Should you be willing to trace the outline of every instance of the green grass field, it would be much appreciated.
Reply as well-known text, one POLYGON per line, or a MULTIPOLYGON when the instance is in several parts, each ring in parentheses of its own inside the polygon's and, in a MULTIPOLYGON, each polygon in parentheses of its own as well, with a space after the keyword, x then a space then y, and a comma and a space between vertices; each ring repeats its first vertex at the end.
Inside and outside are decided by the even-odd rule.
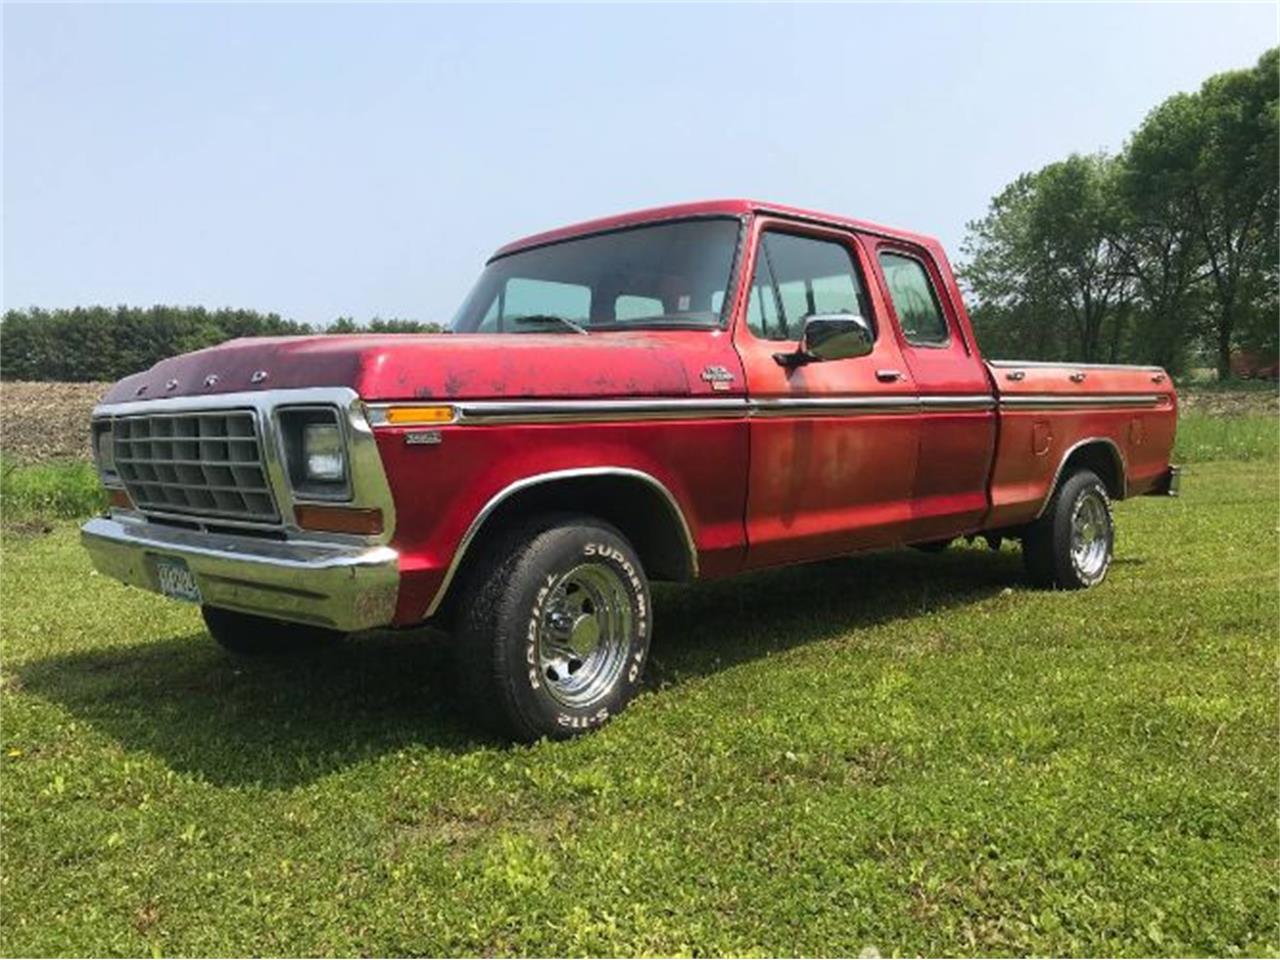
POLYGON ((86 516, 106 506, 106 497, 93 464, 85 461, 74 461, 28 464, 0 460, 0 518, 6 522, 27 523, 86 516))
POLYGON ((1280 752, 1277 747, 1278 474, 1271 458, 1192 464, 1180 500, 1143 499, 1118 505, 1118 561, 1099 590, 1070 595, 1025 588, 1016 550, 955 549, 938 557, 896 551, 659 593, 650 687, 617 722, 579 741, 516 748, 479 738, 450 701, 444 637, 428 634, 376 635, 296 662, 235 663, 203 634, 197 612, 92 575, 69 521, 43 536, 9 534, 4 551, 0 875, 4 954, 855 954, 872 945, 882 954, 1274 954, 1280 950, 1280 752))
POLYGON ((1178 429, 1173 456, 1174 462, 1186 464, 1225 460, 1251 461, 1256 460, 1276 460, 1280 447, 1280 421, 1274 416, 1255 415, 1222 417, 1196 413, 1190 413, 1179 417, 1178 429))

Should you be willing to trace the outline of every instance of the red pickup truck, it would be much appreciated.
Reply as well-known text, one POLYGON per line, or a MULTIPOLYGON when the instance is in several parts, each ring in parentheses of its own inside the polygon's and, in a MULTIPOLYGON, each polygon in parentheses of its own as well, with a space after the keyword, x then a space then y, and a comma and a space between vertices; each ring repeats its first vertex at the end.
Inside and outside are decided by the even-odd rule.
POLYGON ((1157 367, 983 361, 944 251, 932 238, 846 218, 734 199, 659 208, 585 223, 512 242, 492 256, 446 335, 369 335, 244 339, 168 360, 116 384, 93 414, 94 450, 111 507, 83 527, 83 541, 99 571, 134 585, 200 604, 211 636, 236 653, 281 651, 358 630, 436 622, 455 631, 459 681, 480 712, 518 739, 564 736, 596 726, 622 710, 641 682, 653 626, 649 580, 688 581, 902 544, 938 549, 959 536, 1020 540, 1031 582, 1068 590, 1101 583, 1114 549, 1111 502, 1133 496, 1176 494, 1179 473, 1168 463, 1176 425, 1176 397, 1168 375, 1157 367))

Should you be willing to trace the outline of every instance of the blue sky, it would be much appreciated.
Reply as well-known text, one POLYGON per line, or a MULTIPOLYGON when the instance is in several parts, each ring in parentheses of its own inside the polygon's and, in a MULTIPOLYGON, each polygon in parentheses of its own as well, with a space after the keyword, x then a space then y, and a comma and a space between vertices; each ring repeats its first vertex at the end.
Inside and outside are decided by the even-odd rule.
POLYGON ((571 221, 664 202, 743 195, 829 210, 938 234, 956 255, 965 225, 1009 179, 1074 151, 1115 150, 1150 108, 1174 91, 1192 89, 1213 72, 1248 65, 1278 40, 1275 5, 657 5, 653 6, 165 5, 4 6, 3 15, 4 307, 157 302, 251 307, 321 324, 339 315, 449 319, 489 252, 511 238, 571 221))

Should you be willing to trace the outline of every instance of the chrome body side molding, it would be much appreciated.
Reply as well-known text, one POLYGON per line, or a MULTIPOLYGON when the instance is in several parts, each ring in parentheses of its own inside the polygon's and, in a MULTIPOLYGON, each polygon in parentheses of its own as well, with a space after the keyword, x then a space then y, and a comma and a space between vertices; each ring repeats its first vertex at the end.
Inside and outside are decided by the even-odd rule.
POLYGON ((598 466, 554 471, 533 475, 513 482, 492 496, 473 519, 454 552, 444 576, 424 615, 424 619, 436 614, 471 545, 486 521, 500 505, 514 495, 534 486, 566 480, 596 477, 618 477, 641 481, 661 495, 680 527, 687 551, 692 576, 695 580, 699 573, 697 550, 689 525, 683 511, 674 495, 663 483, 650 474, 634 468, 610 466, 598 466))
POLYGON ((797 397, 745 398, 707 398, 703 397, 642 399, 467 401, 451 404, 423 403, 379 403, 368 405, 369 422, 377 429, 388 425, 386 411, 391 407, 402 408, 451 406, 453 418, 430 426, 451 424, 484 426, 497 424, 623 422, 638 420, 739 419, 750 417, 873 415, 991 410, 997 405, 994 397, 984 394, 946 395, 896 395, 859 394, 797 397))
POLYGON ((1000 396, 1000 407, 1013 410, 1036 409, 1062 409, 1107 407, 1130 408, 1144 408, 1158 406, 1162 395, 1154 394, 1079 394, 1015 394, 1000 396))
POLYGON ((861 396, 785 397, 769 398, 749 401, 750 415, 758 417, 869 415, 917 413, 920 409, 919 398, 913 395, 889 396, 861 396))
POLYGON ((1155 365, 1114 364, 1090 362, 1086 363, 1040 361, 987 360, 988 366, 999 369, 1018 368, 1043 369, 1047 368, 1062 369, 1109 370, 1151 372, 1164 372, 1162 367, 1155 365))
POLYGON ((958 411, 962 412, 992 410, 998 405, 994 397, 984 394, 974 395, 922 395, 919 400, 925 412, 944 411, 958 411))
POLYGON ((748 411, 748 401, 740 398, 705 398, 671 399, 649 399, 518 401, 480 401, 455 404, 456 422, 464 424, 530 423, 541 422, 594 422, 614 420, 654 420, 741 417, 748 411))

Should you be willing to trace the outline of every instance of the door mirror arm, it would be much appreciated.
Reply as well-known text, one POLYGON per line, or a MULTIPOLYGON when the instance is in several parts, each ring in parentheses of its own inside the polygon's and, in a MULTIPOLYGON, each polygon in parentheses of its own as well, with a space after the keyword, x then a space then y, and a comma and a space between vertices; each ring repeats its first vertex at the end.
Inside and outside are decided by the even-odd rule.
POLYGON ((860 315, 849 313, 813 314, 805 319, 800 341, 795 351, 774 353, 772 358, 781 366, 791 369, 811 363, 860 357, 870 354, 874 347, 874 334, 869 323, 860 315))
POLYGON ((784 352, 776 352, 772 354, 774 360, 778 365, 788 369, 794 369, 814 362, 818 362, 818 358, 805 352, 802 348, 798 348, 794 351, 784 352))

